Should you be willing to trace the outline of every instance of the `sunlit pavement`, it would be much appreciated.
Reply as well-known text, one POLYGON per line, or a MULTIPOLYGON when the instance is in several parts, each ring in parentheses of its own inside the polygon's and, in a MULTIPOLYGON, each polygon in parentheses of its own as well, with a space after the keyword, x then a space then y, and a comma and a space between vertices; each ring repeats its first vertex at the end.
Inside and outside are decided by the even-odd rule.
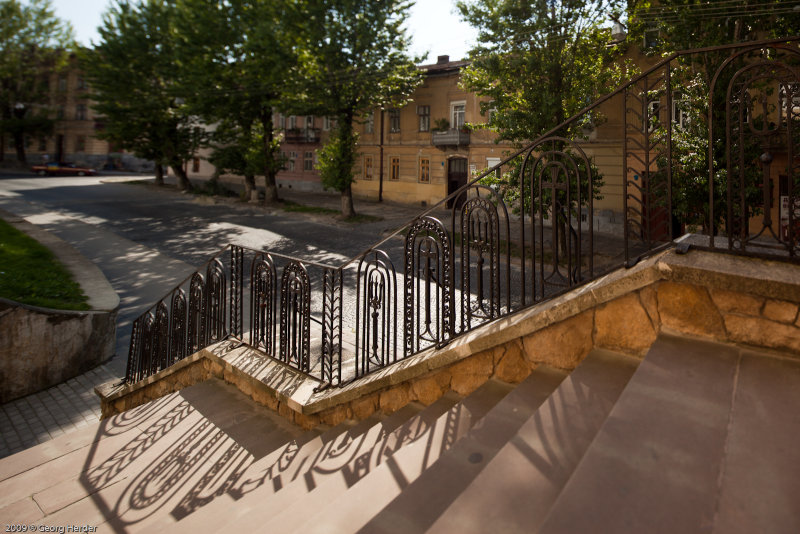
MULTIPOLYGON (((230 243, 302 257, 311 260, 338 263, 363 251, 386 230, 409 219, 419 208, 382 206, 365 210, 383 213, 383 220, 361 225, 333 224, 330 218, 313 218, 241 203, 225 202, 216 204, 179 193, 123 183, 148 178, 143 176, 47 177, 0 174, 0 207, 46 229, 72 245, 101 269, 120 297, 117 333, 116 355, 102 366, 60 385, 0 406, 0 458, 99 420, 99 403, 93 391, 94 386, 123 376, 132 321, 222 247, 230 243)), ((314 202, 334 205, 339 201, 334 195, 309 195, 314 202)), ((303 193, 285 193, 296 201, 303 199, 303 193)))

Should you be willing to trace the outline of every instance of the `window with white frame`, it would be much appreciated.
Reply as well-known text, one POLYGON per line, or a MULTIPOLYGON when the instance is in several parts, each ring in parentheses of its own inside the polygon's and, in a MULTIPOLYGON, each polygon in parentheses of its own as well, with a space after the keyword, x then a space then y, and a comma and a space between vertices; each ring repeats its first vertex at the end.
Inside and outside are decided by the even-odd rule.
POLYGON ((800 84, 787 84, 781 83, 779 89, 779 122, 784 125, 790 121, 796 121, 800 120, 800 84))
POLYGON ((656 100, 652 100, 647 103, 646 116, 646 128, 648 132, 652 132, 658 127, 660 120, 659 115, 660 105, 660 101, 656 100))
POLYGON ((430 160, 427 158, 421 158, 419 161, 419 182, 424 183, 430 183, 430 160))
POLYGON ((311 151, 305 151, 304 156, 304 171, 309 171, 313 170, 313 152, 311 151))
POLYGON ((674 93, 672 103, 672 121, 676 128, 684 128, 688 123, 689 118, 688 111, 688 106, 689 102, 682 97, 684 96, 679 93, 674 93))
POLYGON ((286 127, 286 116, 282 113, 278 115, 278 125, 280 129, 285 129, 286 127))
POLYGON ((396 133, 400 132, 400 110, 396 109, 390 109, 388 113, 389 115, 389 129, 390 133, 396 133))
POLYGON ((295 160, 297 159, 298 155, 296 151, 290 151, 288 154, 287 166, 287 170, 290 171, 295 171, 296 166, 295 165, 295 160))
POLYGON ((419 132, 428 132, 430 129, 430 105, 418 105, 417 108, 417 113, 419 121, 419 132))
POLYGON ((322 129, 325 131, 329 131, 331 128, 331 118, 327 116, 326 116, 324 117, 323 118, 323 124, 322 129))
POLYGON ((373 180, 373 160, 372 156, 364 156, 364 160, 363 175, 364 180, 373 180))
POLYGON ((464 127, 465 121, 465 111, 466 105, 465 101, 459 101, 457 102, 451 102, 450 107, 450 120, 451 128, 460 129, 464 127))
POLYGON ((306 120, 305 125, 306 129, 313 129, 314 123, 314 117, 312 116, 306 116, 306 120))
POLYGON ((494 102, 491 102, 488 107, 486 112, 487 118, 487 124, 492 124, 497 110, 496 106, 494 102))
POLYGON ((374 112, 370 111, 365 115, 364 132, 370 134, 374 132, 374 112))
POLYGON ((288 117, 288 128, 291 129, 296 129, 296 116, 292 115, 288 117))

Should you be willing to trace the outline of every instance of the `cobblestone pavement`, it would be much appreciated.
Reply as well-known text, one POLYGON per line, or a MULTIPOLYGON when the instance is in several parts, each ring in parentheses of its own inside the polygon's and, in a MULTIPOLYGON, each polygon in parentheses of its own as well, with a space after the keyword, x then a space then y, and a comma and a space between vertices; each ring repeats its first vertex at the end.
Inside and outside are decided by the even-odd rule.
POLYGON ((5 457, 98 421, 100 415, 99 404, 94 391, 95 385, 105 383, 116 377, 107 365, 102 365, 68 381, 40 392, 0 405, 0 457, 5 457))

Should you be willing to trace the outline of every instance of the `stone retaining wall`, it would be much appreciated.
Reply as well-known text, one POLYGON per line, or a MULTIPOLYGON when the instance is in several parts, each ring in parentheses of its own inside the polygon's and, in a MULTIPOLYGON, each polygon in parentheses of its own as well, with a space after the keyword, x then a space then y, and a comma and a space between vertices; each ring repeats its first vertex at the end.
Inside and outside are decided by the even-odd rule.
POLYGON ((102 363, 115 354, 116 320, 120 300, 100 270, 71 246, 53 235, 8 212, 0 210, 0 216, 10 224, 49 248, 71 273, 88 298, 90 311, 57 310, 26 305, 0 298, 0 404, 37 392, 70 379, 102 363))
MULTIPOLYGON (((258 355, 245 347, 229 353, 224 346, 203 350, 185 361, 138 384, 100 390, 104 418, 213 376, 234 384, 255 401, 268 407, 308 429, 320 423, 334 425, 348 418, 362 419, 378 411, 388 414, 414 400, 429 405, 450 389, 466 396, 491 377, 511 383, 518 383, 540 364, 571 371, 595 347, 642 357, 661 331, 774 350, 791 357, 800 354, 800 266, 701 252, 679 255, 670 251, 628 270, 616 272, 555 299, 480 328, 456 340, 444 349, 426 351, 349 385, 316 393, 309 381, 288 367, 255 376, 237 363, 237 358, 250 361, 258 355)), ((279 362, 264 363, 278 368, 279 362)))

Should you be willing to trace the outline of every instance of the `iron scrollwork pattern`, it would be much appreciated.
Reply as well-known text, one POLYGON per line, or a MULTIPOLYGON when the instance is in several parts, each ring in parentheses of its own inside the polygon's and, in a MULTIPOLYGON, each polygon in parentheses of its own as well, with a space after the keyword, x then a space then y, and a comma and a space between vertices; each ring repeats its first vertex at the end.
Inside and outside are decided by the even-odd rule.
POLYGON ((413 221, 407 232, 404 251, 405 257, 405 309, 404 313, 405 357, 413 354, 430 345, 440 346, 451 338, 453 330, 453 253, 449 235, 439 220, 426 216, 413 221))
POLYGON ((622 93, 624 125, 623 139, 624 231, 625 242, 634 241, 634 245, 625 247, 627 255, 629 247, 635 254, 650 250, 672 239, 672 155, 673 119, 674 109, 671 65, 667 64, 662 68, 649 73, 622 93))
POLYGON ((530 174, 530 198, 535 226, 530 245, 533 253, 534 265, 532 276, 533 300, 536 302, 575 286, 593 276, 593 225, 583 225, 581 213, 585 204, 588 213, 592 214, 592 199, 593 179, 590 161, 580 147, 563 138, 549 138, 534 146, 527 154, 522 167, 522 176, 526 179, 530 174), (587 243, 588 253, 585 258, 582 248, 584 239, 587 243), (549 225, 548 240, 545 235, 545 225, 549 225))
MULTIPOLYGON (((470 330, 473 326, 499 317, 502 312, 501 294, 502 290, 501 277, 501 223, 498 206, 502 209, 504 226, 502 238, 509 239, 508 216, 504 202, 485 186, 477 186, 461 194, 465 197, 470 191, 475 195, 462 203, 456 198, 454 209, 460 204, 458 219, 459 234, 460 238, 458 242, 461 252, 461 298, 460 321, 461 333, 470 330)), ((510 309, 510 248, 508 242, 503 256, 505 263, 505 291, 507 295, 506 309, 510 309)), ((457 224, 455 215, 452 224, 457 224)))
MULTIPOLYGON (((729 72, 735 70, 727 84, 725 108, 726 201, 727 209, 725 226, 730 250, 744 253, 768 249, 776 249, 794 257, 798 252, 798 217, 800 213, 800 167, 795 160, 800 151, 800 75, 785 62, 792 55, 796 64, 800 56, 795 50, 776 47, 742 52, 727 59, 716 73, 712 84, 711 99, 717 86, 723 84, 729 72), (783 205, 775 206, 774 190, 778 188, 778 202, 783 201, 783 205), (756 52, 758 57, 747 62, 745 57, 756 52)), ((712 104, 710 117, 709 145, 713 147, 714 112, 717 108, 712 104)), ((712 177, 715 169, 710 164, 710 173, 712 177)), ((712 189, 710 207, 714 207, 712 189)))
POLYGON ((206 345, 223 340, 226 336, 225 320, 226 300, 226 280, 224 268, 222 264, 218 259, 214 259, 209 265, 207 269, 206 280, 206 345))
POLYGON ((187 340, 187 353, 191 354, 206 346, 206 320, 205 278, 199 273, 194 273, 191 278, 189 289, 188 333, 187 340))
POLYGON ((335 269, 325 268, 323 275, 323 303, 322 328, 321 380, 330 384, 341 383, 342 331, 342 308, 343 274, 341 269, 335 269))
POLYGON ((254 257, 251 266, 250 297, 251 307, 250 315, 251 319, 250 345, 256 348, 262 348, 268 355, 275 357, 276 353, 275 332, 276 306, 278 289, 277 284, 277 273, 272 257, 268 254, 259 254, 254 257))
POLYGON ((155 323, 153 331, 152 354, 150 365, 149 374, 154 374, 160 370, 165 368, 169 365, 168 361, 169 353, 169 328, 170 324, 169 311, 165 303, 162 301, 157 304, 155 319, 155 323))
POLYGON ((293 260, 286 265, 283 272, 281 283, 280 330, 281 345, 280 350, 280 359, 286 363, 295 367, 300 371, 308 372, 310 368, 310 308, 311 292, 309 276, 305 267, 299 261, 293 260))
POLYGON ((186 296, 183 290, 179 288, 173 292, 171 304, 170 350, 170 365, 185 358, 188 355, 187 350, 187 305, 186 296))
POLYGON ((141 338, 142 342, 141 355, 137 371, 137 375, 139 380, 149 376, 151 368, 150 367, 154 352, 154 345, 153 341, 155 326, 155 318, 152 312, 148 312, 144 315, 141 327, 141 338))
POLYGON ((130 340, 128 359, 126 369, 126 382, 132 382, 138 380, 138 366, 142 356, 141 352, 142 344, 142 331, 141 324, 143 319, 140 317, 133 322, 130 340))
POLYGON ((239 246, 231 245, 231 267, 230 290, 230 319, 229 329, 230 335, 239 340, 243 340, 243 295, 244 273, 244 249, 239 246))
POLYGON ((376 369, 397 361, 397 276, 395 267, 386 253, 378 250, 370 252, 359 262, 357 284, 356 333, 356 377, 369 373, 372 369, 376 369))

